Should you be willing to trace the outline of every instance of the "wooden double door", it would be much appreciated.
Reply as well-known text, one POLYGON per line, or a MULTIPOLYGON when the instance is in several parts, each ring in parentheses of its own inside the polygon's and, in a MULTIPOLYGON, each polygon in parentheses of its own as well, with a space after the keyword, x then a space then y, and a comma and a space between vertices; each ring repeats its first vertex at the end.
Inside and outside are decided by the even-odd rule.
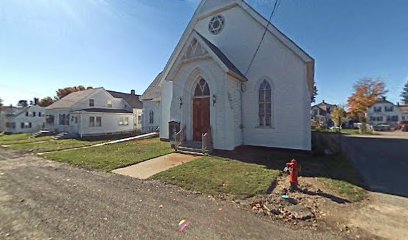
POLYGON ((193 140, 196 141, 202 141, 202 135, 210 130, 210 96, 206 97, 193 98, 193 140))

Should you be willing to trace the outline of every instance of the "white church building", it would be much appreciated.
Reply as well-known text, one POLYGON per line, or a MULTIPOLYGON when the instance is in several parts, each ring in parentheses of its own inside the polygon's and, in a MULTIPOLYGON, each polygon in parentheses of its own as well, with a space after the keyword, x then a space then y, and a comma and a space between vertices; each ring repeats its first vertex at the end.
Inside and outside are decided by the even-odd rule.
POLYGON ((169 122, 177 122, 183 130, 185 141, 201 142, 203 134, 210 132, 213 149, 230 150, 242 145, 305 150, 311 150, 310 102, 314 80, 314 59, 276 28, 250 6, 242 0, 202 0, 163 71, 146 91, 142 98, 145 107, 154 106, 144 110, 144 114, 155 110, 154 116, 159 120, 160 138, 170 140, 174 135, 169 128, 169 122))

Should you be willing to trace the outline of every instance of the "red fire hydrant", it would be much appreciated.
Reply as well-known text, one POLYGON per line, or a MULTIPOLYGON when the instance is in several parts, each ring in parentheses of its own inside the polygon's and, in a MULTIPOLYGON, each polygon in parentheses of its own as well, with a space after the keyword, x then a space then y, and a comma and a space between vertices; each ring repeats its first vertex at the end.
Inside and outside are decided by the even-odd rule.
POLYGON ((298 186, 298 176, 301 169, 301 165, 297 163, 297 162, 294 158, 290 163, 286 163, 286 166, 289 171, 290 175, 289 181, 290 183, 291 190, 296 190, 298 186))

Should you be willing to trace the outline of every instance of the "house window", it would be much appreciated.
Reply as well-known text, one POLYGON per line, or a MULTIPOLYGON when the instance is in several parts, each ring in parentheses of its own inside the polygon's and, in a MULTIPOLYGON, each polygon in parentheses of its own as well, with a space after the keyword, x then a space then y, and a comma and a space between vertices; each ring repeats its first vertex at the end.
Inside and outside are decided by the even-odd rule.
POLYGON ((110 100, 107 101, 107 105, 110 109, 112 106, 112 101, 110 100))
POLYGON ((102 125, 102 117, 96 117, 96 122, 95 126, 97 127, 101 127, 102 125))
POLYGON ((38 115, 40 118, 42 116, 42 112, 39 112, 38 115))
POLYGON ((15 129, 16 127, 16 123, 14 122, 7 122, 6 124, 6 128, 8 128, 15 129))
POLYGON ((385 106, 385 112, 393 112, 394 110, 393 106, 387 106, 389 107, 385 106))
POLYGON ((380 117, 377 117, 377 121, 383 121, 383 117, 382 116, 378 116, 380 117))
POLYGON ((271 93, 272 92, 270 84, 265 80, 264 80, 261 85, 259 89, 259 125, 261 126, 265 126, 269 127, 272 125, 271 112, 272 107, 271 104, 272 100, 271 93))
POLYGON ((28 117, 29 116, 29 112, 27 112, 24 114, 28 117))
POLYGON ((392 116, 391 121, 396 122, 398 122, 399 118, 396 114, 395 116, 392 116))
POLYGON ((151 111, 149 113, 149 123, 152 124, 154 123, 154 113, 155 112, 151 111))
POLYGON ((379 107, 374 107, 374 112, 381 112, 381 106, 377 106, 379 107))
POLYGON ((32 128, 32 123, 30 122, 21 122, 21 127, 22 129, 27 128, 32 128))
POLYGON ((70 115, 68 114, 59 114, 59 125, 69 125, 70 115))
POLYGON ((89 99, 89 105, 90 107, 94 107, 95 105, 95 103, 94 99, 89 99))
POLYGON ((36 112, 33 112, 32 115, 34 117, 36 117, 36 112))
POLYGON ((95 127, 95 117, 91 116, 90 118, 89 116, 89 127, 95 127))
POLYGON ((121 117, 119 121, 119 125, 122 126, 128 126, 129 124, 129 117, 121 117))
POLYGON ((54 115, 46 115, 46 123, 50 125, 54 125, 54 115))
POLYGON ((76 117, 72 116, 71 118, 71 122, 74 122, 76 125, 78 122, 78 117, 74 116, 76 117))

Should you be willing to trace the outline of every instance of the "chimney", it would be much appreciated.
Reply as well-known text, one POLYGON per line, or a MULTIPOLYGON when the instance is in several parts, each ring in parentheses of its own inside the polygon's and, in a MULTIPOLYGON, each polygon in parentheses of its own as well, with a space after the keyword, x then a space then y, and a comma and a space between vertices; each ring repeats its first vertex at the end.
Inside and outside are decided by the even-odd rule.
POLYGON ((134 96, 135 94, 135 90, 132 89, 131 91, 131 95, 134 96))
POLYGON ((382 97, 383 101, 386 101, 386 97, 384 96, 382 97))
POLYGON ((38 105, 39 102, 39 98, 34 98, 34 104, 35 106, 38 105))
POLYGON ((325 104, 326 103, 324 99, 323 101, 321 102, 325 104))

